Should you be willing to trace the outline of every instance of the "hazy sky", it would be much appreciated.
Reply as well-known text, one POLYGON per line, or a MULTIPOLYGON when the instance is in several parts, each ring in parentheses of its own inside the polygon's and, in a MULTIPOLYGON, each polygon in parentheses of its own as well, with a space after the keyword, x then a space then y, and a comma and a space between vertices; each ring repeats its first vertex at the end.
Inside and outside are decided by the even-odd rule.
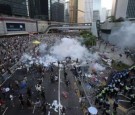
POLYGON ((112 0, 102 0, 101 5, 102 9, 104 7, 108 9, 111 9, 112 7, 112 0))

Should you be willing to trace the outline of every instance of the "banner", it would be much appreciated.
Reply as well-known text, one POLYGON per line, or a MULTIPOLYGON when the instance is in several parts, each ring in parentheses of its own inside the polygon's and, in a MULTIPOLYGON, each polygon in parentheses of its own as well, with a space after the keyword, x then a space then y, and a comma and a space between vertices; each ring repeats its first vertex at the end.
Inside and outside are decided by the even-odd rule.
POLYGON ((25 24, 23 23, 6 23, 7 31, 25 31, 25 24))

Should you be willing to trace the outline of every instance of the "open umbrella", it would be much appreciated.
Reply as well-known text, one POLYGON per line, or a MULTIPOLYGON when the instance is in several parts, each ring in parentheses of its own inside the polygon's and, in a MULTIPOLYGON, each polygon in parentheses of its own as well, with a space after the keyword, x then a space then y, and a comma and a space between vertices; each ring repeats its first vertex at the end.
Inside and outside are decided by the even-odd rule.
POLYGON ((98 111, 96 108, 91 106, 91 107, 88 108, 89 113, 93 114, 91 115, 96 115, 98 111))
POLYGON ((5 88, 5 91, 8 92, 10 91, 10 88, 6 87, 8 88, 5 88))
POLYGON ((40 44, 41 42, 36 40, 31 43, 35 44, 40 44))

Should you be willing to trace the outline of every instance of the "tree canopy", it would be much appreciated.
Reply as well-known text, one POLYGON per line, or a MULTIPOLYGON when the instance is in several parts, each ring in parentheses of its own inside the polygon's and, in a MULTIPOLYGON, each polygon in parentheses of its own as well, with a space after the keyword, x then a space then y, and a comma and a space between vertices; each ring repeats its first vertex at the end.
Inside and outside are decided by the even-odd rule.
POLYGON ((87 46, 87 47, 91 46, 95 46, 96 44, 96 38, 93 34, 92 36, 92 33, 87 31, 83 31, 79 34, 84 38, 83 43, 83 44, 87 46))

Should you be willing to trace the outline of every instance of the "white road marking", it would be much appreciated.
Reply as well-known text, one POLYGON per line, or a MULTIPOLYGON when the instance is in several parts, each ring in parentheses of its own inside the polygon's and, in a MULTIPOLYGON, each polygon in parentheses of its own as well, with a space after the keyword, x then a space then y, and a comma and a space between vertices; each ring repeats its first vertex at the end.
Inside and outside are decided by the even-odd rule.
POLYGON ((59 110, 59 115, 61 114, 60 107, 61 104, 60 99, 60 80, 61 82, 60 75, 61 69, 59 67, 59 77, 58 90, 58 98, 59 110))
POLYGON ((2 115, 6 115, 5 114, 8 108, 7 106, 6 108, 2 115))
POLYGON ((32 113, 34 114, 35 110, 35 106, 34 104, 33 111, 32 113))

